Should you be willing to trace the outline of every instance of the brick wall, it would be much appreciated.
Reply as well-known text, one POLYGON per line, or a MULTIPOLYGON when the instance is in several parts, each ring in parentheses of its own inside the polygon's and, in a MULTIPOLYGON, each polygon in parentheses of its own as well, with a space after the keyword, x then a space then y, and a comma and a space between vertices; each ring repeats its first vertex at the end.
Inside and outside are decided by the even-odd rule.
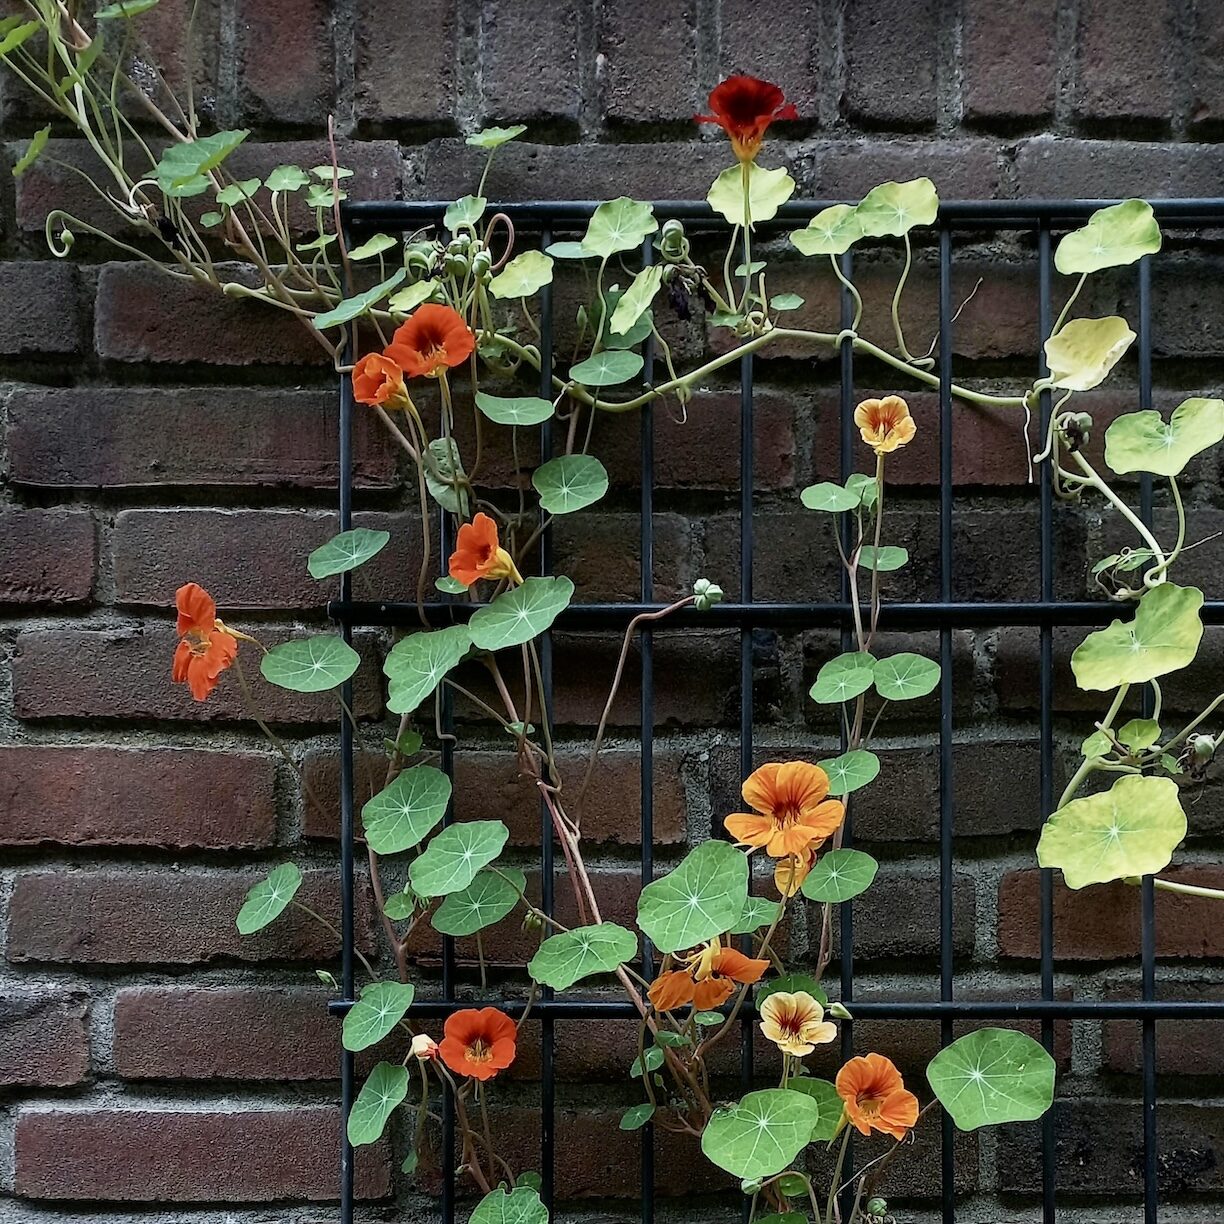
MULTIPOLYGON (((233 685, 199 708, 169 682, 173 588, 190 577, 207 584, 234 622, 275 635, 321 611, 303 557, 334 529, 334 388, 303 336, 258 310, 180 290, 84 241, 76 264, 51 261, 40 239, 46 211, 68 197, 96 217, 72 174, 47 163, 0 191, 0 466, 0 937, 0 1177, 6 1222, 162 1219, 197 1224, 334 1217, 337 1033, 313 970, 336 957, 332 937, 293 919, 240 941, 231 917, 259 870, 291 856, 307 867, 306 895, 322 911, 336 907, 335 822, 306 808, 291 773, 247 726, 233 685)), ((494 198, 701 196, 728 154, 689 120, 721 73, 746 68, 781 82, 805 115, 767 155, 788 162, 806 196, 855 197, 880 180, 930 173, 945 197, 1214 195, 1224 180, 1224 16, 1207 0, 603 0, 336 0, 204 0, 198 90, 219 123, 256 129, 234 160, 251 169, 322 160, 321 125, 335 111, 359 196, 428 199, 469 191, 475 159, 460 137, 485 121, 528 121, 529 138, 502 151, 488 188, 494 198)), ((1001 629, 956 636, 956 952, 965 996, 1030 996, 1036 991, 1038 774, 1034 631, 1001 629)), ((855 833, 885 864, 855 913, 860 998, 932 998, 937 990, 937 787, 929 701, 888 722, 885 772, 859 804, 855 833)), ((796 501, 800 487, 831 474, 838 450, 832 367, 779 354, 757 361, 758 598, 810 598, 832 590, 831 541, 796 501)), ((730 808, 737 784, 737 642, 715 634, 657 641, 656 833, 663 862, 730 808)), ((1078 1022, 1060 1033, 1059 1181, 1073 1219, 1134 1219, 1140 1189, 1137 1027, 1078 1022)), ((737 396, 715 383, 680 422, 657 414, 656 593, 668 596, 703 574, 733 587, 737 572, 737 396)), ((965 411, 957 414, 955 592, 965 599, 1035 595, 1036 507, 1015 422, 965 411)), ((634 1193, 636 1140, 598 1123, 626 1102, 632 1032, 559 1026, 558 1191, 581 1206, 634 1193)), ((1224 1055, 1209 1024, 1160 1025, 1162 1193, 1207 1218, 1224 1198, 1224 1055)), ((1155 271, 1158 402, 1190 389, 1219 392, 1224 332, 1217 247, 1174 240, 1155 271)), ((987 278, 955 330, 959 362, 981 378, 1027 379, 1037 334, 1033 251, 1022 243, 967 251, 956 272, 959 297, 987 278)), ((636 420, 601 420, 595 443, 615 482, 605 503, 558 533, 558 560, 588 600, 637 597, 636 420)), ((1137 912, 1131 891, 1057 892, 1059 992, 1082 998, 1136 996, 1137 912)), ((835 641, 814 633, 760 635, 756 663, 758 757, 826 755, 836 729, 805 692, 835 641)), ((614 713, 615 734, 586 824, 609 918, 632 917, 637 813, 636 688, 631 679, 614 713)), ((896 463, 895 534, 915 561, 886 588, 891 598, 931 597, 937 584, 935 401, 914 394, 920 438, 896 463)), ((401 591, 416 566, 412 486, 376 429, 363 421, 356 441, 360 520, 393 528, 396 543, 367 571, 378 593, 401 591)), ((1032 1134, 961 1137, 957 1173, 968 1219, 1031 1219, 1040 1169, 1032 1134)), ((1216 913, 1188 898, 1160 899, 1161 992, 1217 998, 1224 942, 1216 913)), ((503 817, 526 865, 539 830, 505 753, 478 743, 459 757, 459 814, 503 817)), ((577 640, 558 640, 558 711, 571 757, 597 718, 616 645, 600 637, 579 669, 577 640)), ((319 793, 336 791, 331 703, 277 694, 270 710, 319 793)), ((368 1218, 425 1218, 436 1175, 408 1179, 379 1147, 358 1162, 368 1218)), ((1117 526, 1094 508, 1058 512, 1059 592, 1083 596, 1085 563, 1117 543, 1117 526)), ((1218 884, 1224 808, 1213 786, 1193 803, 1183 878, 1218 884)), ((939 1040, 937 1024, 859 1025, 856 1039, 894 1054, 915 1077, 939 1040)), ((532 1162, 535 1058, 530 1044, 498 1101, 525 1164, 532 1162)), ((939 1190, 937 1149, 929 1135, 898 1167, 893 1187, 923 1220, 939 1190)), ((658 1161, 660 1192, 702 1204, 710 1173, 685 1145, 665 1143, 658 1161)), ((149 27, 168 76, 181 79, 185 0, 163 0, 149 27)), ((1220 468, 1200 460, 1189 494, 1195 535, 1220 530, 1220 468)), ((1082 735, 1084 705, 1068 681, 1072 634, 1057 637, 1059 732, 1070 746, 1082 735)), ((359 712, 377 746, 379 634, 363 634, 359 712)), ((8 157, 42 120, 8 79, 1 116, 8 157)), ((1224 641, 1210 632, 1200 673, 1167 700, 1183 709, 1216 687, 1224 641)), ((813 317, 830 318, 831 285, 796 267, 789 273, 813 317)), ((1090 399, 1099 424, 1135 403, 1125 374, 1090 399)), ((912 335, 933 330, 933 281, 920 273, 909 302, 912 335)), ((1193 579, 1220 591, 1222 545, 1216 540, 1189 555, 1193 579)), ((1089 308, 1135 310, 1130 280, 1102 277, 1089 308)), ((521 956, 525 939, 507 926, 485 945, 495 969, 521 956)), ((862 271, 870 310, 894 269, 883 260, 862 271)), ((810 954, 813 933, 798 919, 787 935, 798 964, 810 954)), ((676 334, 688 361, 708 344, 696 325, 676 334)), ((437 965, 427 938, 414 951, 424 980, 437 965)), ((83 151, 57 131, 57 158, 77 163, 83 151)), ((358 924, 363 947, 378 954, 368 906, 358 924)), ((505 489, 516 477, 505 454, 490 469, 505 489)))

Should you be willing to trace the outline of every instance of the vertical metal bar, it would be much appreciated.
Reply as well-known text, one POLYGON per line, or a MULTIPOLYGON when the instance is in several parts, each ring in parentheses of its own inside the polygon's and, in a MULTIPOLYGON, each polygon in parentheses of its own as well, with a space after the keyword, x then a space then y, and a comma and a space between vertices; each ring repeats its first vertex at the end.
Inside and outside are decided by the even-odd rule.
MULTIPOLYGON (((355 993, 354 954, 354 754, 353 727, 343 715, 340 720, 340 886, 342 961, 341 992, 343 1000, 352 1001, 355 993)), ((350 529, 352 520, 352 443, 353 391, 351 377, 340 375, 338 448, 339 478, 339 526, 342 531, 350 529)), ((353 1053, 341 1049, 341 1103, 342 1107, 340 1213, 341 1224, 352 1224, 354 1209, 354 1177, 353 1150, 347 1135, 347 1122, 355 1095, 355 1069, 353 1053)), ((340 600, 346 603, 351 599, 351 573, 340 575, 340 600)), ((353 709, 351 678, 340 687, 340 699, 349 710, 353 709)), ((352 623, 345 617, 340 626, 343 641, 352 644, 352 623)))
MULTIPOLYGON (((954 813, 952 762, 953 698, 952 629, 946 621, 940 627, 939 833, 940 837, 940 999, 945 1002, 953 1001, 954 901, 953 851, 954 813)), ((938 308, 940 482, 939 532, 940 542, 940 597, 946 604, 952 600, 952 565, 953 457, 951 384, 952 380, 951 233, 946 220, 939 229, 939 277, 938 308)), ((951 1115, 945 1110, 941 1112, 941 1207, 943 1224, 955 1224, 955 1133, 951 1115)), ((952 1041, 954 1031, 950 1017, 941 1019, 941 1048, 952 1041)))
MULTIPOLYGON (((541 1198, 551 1214, 553 1206, 555 1154, 555 1023, 551 1016, 541 1018, 541 1198)), ((555 907, 554 839, 551 819, 547 805, 541 800, 541 908, 551 918, 555 907)), ((553 307, 552 288, 550 284, 541 290, 540 393, 542 398, 552 400, 553 307)), ((540 641, 540 661, 544 691, 540 695, 542 720, 551 720, 553 711, 552 636, 547 634, 540 641)), ((550 575, 553 565, 553 544, 551 527, 543 526, 540 542, 541 575, 550 575)), ((540 457, 544 463, 552 457, 553 434, 551 418, 541 426, 540 457)), ((551 228, 547 223, 542 227, 541 248, 547 247, 552 241, 551 228)), ((543 998, 552 999, 552 991, 546 988, 542 993, 543 998)))
MULTIPOLYGON (((442 1110, 443 1145, 442 1160, 442 1224, 454 1224, 456 1212, 456 1115, 452 1094, 443 1093, 442 1110)), ((454 694, 448 685, 442 685, 439 691, 439 714, 443 737, 440 744, 440 766, 452 783, 452 794, 443 817, 443 828, 454 822, 453 782, 455 774, 453 729, 454 717, 454 694)), ((454 937, 445 934, 442 938, 442 997, 447 1002, 454 1002, 457 971, 454 937)), ((439 551, 441 564, 445 566, 453 547, 451 523, 448 514, 439 512, 439 551)))
MULTIPOLYGON (((1142 1021, 1144 1224, 1155 1224, 1158 1212, 1158 1156, 1156 1102, 1156 1039, 1155 1020, 1147 1015, 1142 1021)), ((1151 256, 1144 256, 1138 264, 1139 327, 1138 341, 1140 409, 1150 409, 1152 405, 1151 273, 1151 256)), ((1153 877, 1143 876, 1141 887, 1141 968, 1143 1001, 1156 999, 1155 959, 1156 953, 1155 896, 1153 877)), ((1141 518, 1145 525, 1151 526, 1153 515, 1153 484, 1151 475, 1144 473, 1140 482, 1141 518)), ((1153 709, 1153 691, 1145 685, 1142 697, 1142 715, 1149 718, 1153 709)))
MULTIPOLYGON (((653 632, 646 626, 641 632, 640 709, 640 877, 643 888, 653 880, 653 746, 654 708, 653 677, 653 632)), ((643 604, 653 601, 653 510, 654 442, 653 407, 648 403, 640 411, 640 594, 643 604)), ((640 1157, 641 1224, 651 1224, 654 1217, 654 1126, 649 1122, 641 1130, 640 1157)), ((641 942, 642 976, 647 981, 654 979, 653 952, 649 939, 643 933, 641 942)), ((653 334, 647 338, 644 348, 644 368, 647 379, 653 381, 655 346, 653 334)), ((643 267, 653 263, 654 248, 649 238, 643 242, 643 267)))
MULTIPOLYGON (((1040 629, 1039 649, 1040 761, 1040 809, 1043 820, 1051 814, 1054 805, 1053 784, 1054 757, 1053 736, 1053 679, 1052 626, 1044 623, 1040 629)), ((1053 869, 1040 869, 1040 972, 1042 1001, 1054 1000, 1054 964, 1053 869)), ((1054 581, 1053 530, 1053 483, 1048 461, 1040 467, 1040 600, 1052 601, 1054 581)), ((1049 375, 1044 356, 1044 343, 1052 330, 1053 316, 1051 290, 1052 270, 1051 235, 1048 222, 1042 222, 1038 230, 1039 286, 1039 378, 1049 375)), ((1056 1142, 1054 1109, 1042 1116, 1042 1224, 1053 1224, 1056 1217, 1056 1142)), ((1052 395, 1047 389, 1040 396, 1040 439, 1047 437, 1052 407, 1052 395)), ((1046 1051, 1054 1053, 1054 1025, 1049 1017, 1041 1021, 1041 1040, 1046 1051)))

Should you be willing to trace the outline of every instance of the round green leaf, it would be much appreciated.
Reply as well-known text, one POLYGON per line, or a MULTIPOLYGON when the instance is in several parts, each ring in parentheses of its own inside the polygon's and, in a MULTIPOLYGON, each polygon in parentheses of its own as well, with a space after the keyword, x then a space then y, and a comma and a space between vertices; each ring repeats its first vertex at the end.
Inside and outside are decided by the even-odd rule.
POLYGON ((827 704, 840 703, 854 698, 867 691, 875 681, 875 659, 871 654, 864 652, 854 652, 840 655, 828 661, 821 667, 816 680, 810 691, 811 698, 818 703, 827 704))
POLYGON ((359 654, 337 635, 316 635, 308 638, 295 639, 272 648, 261 658, 260 669, 265 679, 279 687, 301 693, 313 693, 335 688, 351 677, 361 663, 359 654))
POLYGON ((439 286, 435 280, 426 279, 411 284, 393 294, 388 302, 388 309, 398 314, 408 315, 422 304, 435 298, 439 286))
POLYGON ((550 401, 536 397, 501 397, 478 391, 475 397, 476 405, 486 417, 498 424, 529 427, 543 423, 553 416, 554 408, 550 401))
POLYGON ((768 1089, 747 1094, 739 1103, 729 1108, 716 1110, 703 1133, 701 1146, 704 1153, 714 1164, 738 1177, 748 1179, 768 1177, 785 1170, 811 1140, 813 1129, 820 1123, 821 1107, 813 1097, 787 1089, 768 1089))
POLYGON ((810 1143, 832 1140, 838 1132, 844 1112, 844 1104, 834 1084, 825 1080, 804 1076, 793 1076, 787 1082, 787 1090, 800 1092, 817 1103, 820 1111, 818 1121, 813 1125, 810 1143))
POLYGON ((857 493, 850 491, 835 483, 829 482, 822 482, 803 489, 800 495, 802 504, 808 509, 833 513, 845 512, 857 508, 861 503, 861 498, 857 493))
POLYGON ((867 785, 878 776, 880 769, 880 760, 873 752, 863 749, 856 749, 818 763, 829 776, 829 794, 833 796, 846 795, 867 785))
POLYGON ((489 865, 502 851, 510 835, 502 821, 465 821, 445 828, 434 837, 419 857, 412 862, 409 871, 409 881, 413 891, 422 897, 429 898, 447 895, 467 888, 481 869, 489 865))
POLYGON ((590 455, 574 454, 551 459, 533 473, 532 483, 538 494, 541 507, 553 515, 564 514, 582 509, 599 500, 607 491, 609 482, 606 470, 599 460, 590 455))
POLYGON ((250 135, 249 129, 223 131, 192 140, 171 143, 164 151, 154 173, 163 192, 171 197, 181 197, 199 194, 210 186, 206 174, 217 167, 250 135))
POLYGON ((385 898, 383 911, 388 918, 396 921, 407 920, 412 918, 419 906, 419 900, 409 891, 395 893, 385 898))
POLYGON ((534 981, 557 990, 567 989, 583 978, 598 973, 607 973, 636 956, 638 944, 634 933, 616 924, 606 922, 596 925, 579 927, 546 939, 528 964, 528 972, 534 981))
POLYGON ((510 1190, 500 1187, 484 1197, 473 1213, 469 1224, 549 1224, 549 1214, 539 1196, 537 1189, 532 1186, 520 1185, 510 1190))
POLYGON ((391 539, 388 531, 357 528, 339 534, 311 553, 308 559, 308 571, 313 578, 321 579, 356 569, 377 554, 391 539))
POLYGON ((580 260, 595 257, 595 253, 585 247, 581 241, 557 241, 545 248, 546 253, 556 260, 580 260))
POLYGON ((485 211, 488 202, 486 197, 469 195, 460 198, 449 205, 444 214, 444 225, 451 233, 455 233, 462 227, 473 228, 479 222, 485 211))
POLYGON ((236 918, 236 925, 239 932, 244 935, 255 933, 268 925, 283 912, 296 894, 302 883, 302 873, 295 864, 285 863, 272 870, 269 875, 249 890, 236 918))
POLYGON ((468 586, 457 579, 453 578, 448 575, 445 575, 435 580, 434 586, 438 590, 446 594, 456 595, 465 593, 469 589, 468 586))
POLYGON ((468 626, 457 625, 437 630, 414 633, 396 643, 384 662, 383 669, 389 680, 388 711, 399 714, 410 713, 433 693, 443 678, 466 654, 473 644, 468 626))
POLYGON ((1160 738, 1161 728, 1156 720, 1148 718, 1140 718, 1127 721, 1116 733, 1118 740, 1133 752, 1139 752, 1156 744, 1160 738))
POLYGON ((804 304, 804 299, 799 295, 792 293, 783 293, 771 297, 769 301, 770 308, 776 311, 785 312, 800 309, 804 304))
POLYGON ((656 1110, 656 1106, 648 1102, 632 1107, 624 1113, 620 1121, 620 1129, 626 1131, 632 1131, 640 1129, 652 1118, 656 1110))
POLYGON ((650 265, 638 272, 631 284, 618 301, 610 319, 610 330, 618 336, 627 336, 649 308, 662 283, 663 265, 650 265))
POLYGON ((519 124, 506 127, 491 126, 465 138, 465 144, 487 150, 493 150, 508 142, 513 140, 527 131, 527 126, 523 124, 519 124))
POLYGON ((506 867, 495 870, 481 870, 469 886, 446 897, 432 918, 432 926, 443 935, 466 936, 471 935, 499 921, 513 911, 526 887, 523 873, 513 868, 506 867))
POLYGON ((426 470, 425 477, 427 489, 431 497, 444 509, 454 514, 466 515, 468 511, 468 493, 463 484, 465 475, 457 442, 452 436, 433 439, 426 447, 432 462, 426 470))
POLYGON ((928 1065, 927 1077, 933 1091, 960 1131, 970 1131, 986 1125, 1036 1120, 1052 1105, 1056 1063, 1037 1041, 1022 1033, 998 1028, 983 1028, 960 1038, 941 1051, 928 1065))
POLYGON ((1150 205, 1141 199, 1130 199, 1096 211, 1084 226, 1066 235, 1057 246, 1054 263, 1059 272, 1066 274, 1081 274, 1133 263, 1145 255, 1156 253, 1161 248, 1161 233, 1150 205))
POLYGON ((856 208, 846 204, 837 204, 823 210, 814 217, 805 228, 794 232, 790 235, 790 242, 805 256, 842 254, 864 235, 856 208))
POLYGON ((360 262, 374 258, 380 254, 395 248, 398 244, 396 238, 388 234, 378 232, 365 242, 355 247, 349 251, 349 261, 360 262))
POLYGON ((624 196, 599 205, 592 216, 581 245, 586 251, 605 258, 640 247, 644 238, 659 229, 651 205, 624 196))
POLYGON ((444 817, 451 796, 452 785, 447 775, 433 766, 421 764, 404 770, 384 789, 363 805, 361 814, 367 843, 378 854, 395 854, 418 845, 444 817))
POLYGON ((350 1111, 347 1124, 347 1136, 351 1145, 357 1147, 374 1143, 381 1137, 391 1113, 406 1099, 408 1085, 408 1071, 405 1065, 381 1062, 376 1065, 363 1085, 350 1111))
POLYGON ((714 211, 719 212, 731 225, 742 225, 771 220, 795 191, 796 184, 785 168, 767 169, 749 162, 749 192, 747 214, 745 208, 741 163, 729 168, 720 174, 708 192, 707 199, 714 211))
POLYGON ((342 1044, 345 1049, 356 1052, 370 1047, 388 1035, 404 1016, 414 999, 415 989, 413 985, 387 981, 370 984, 361 990, 359 999, 345 1016, 342 1028, 342 1044))
POLYGON ((748 934, 771 925, 779 915, 780 903, 766 898, 749 895, 739 919, 728 930, 728 934, 748 934))
POLYGON ((868 854, 854 849, 837 849, 824 854, 813 867, 800 887, 805 897, 813 901, 838 903, 846 901, 864 892, 872 883, 878 870, 878 863, 868 854))
POLYGON ((507 591, 473 614, 468 626, 473 644, 481 650, 494 651, 522 644, 538 636, 549 628, 558 615, 567 607, 574 593, 574 586, 570 578, 560 577, 529 577, 521 585, 507 591))
POLYGON ((673 952, 692 947, 726 932, 741 918, 748 896, 748 865, 746 857, 727 842, 709 840, 692 850, 678 867, 642 889, 638 907, 638 925, 660 952, 673 952))
POLYGON ((1176 847, 1186 835, 1187 821, 1179 800, 1179 786, 1169 778, 1126 774, 1115 782, 1110 791, 1074 799, 1050 816, 1042 830, 1038 848, 1039 865, 1061 869, 1068 888, 1077 889, 1092 884, 1155 873, 1167 866, 1176 847))
POLYGON ((906 700, 924 696, 934 690, 940 679, 940 665, 934 661, 914 653, 904 652, 878 661, 874 664, 874 679, 876 688, 880 695, 889 700, 906 700))
POLYGON ((1071 666, 1079 688, 1087 690, 1111 690, 1123 684, 1142 683, 1188 666, 1196 655, 1203 633, 1199 612, 1203 603, 1203 593, 1195 588, 1184 588, 1165 582, 1141 596, 1133 621, 1115 620, 1108 626, 1089 635, 1072 653, 1071 666))
POLYGON ((533 295, 553 280, 553 259, 538 250, 527 250, 512 258, 501 271, 491 279, 488 287, 493 296, 500 299, 520 298, 533 295))
POLYGON ((1104 732, 1096 731, 1084 739, 1081 746, 1081 754, 1088 758, 1094 758, 1107 756, 1112 752, 1113 746, 1109 738, 1104 732))
POLYGON ((261 186, 261 180, 257 178, 252 178, 233 183, 217 192, 215 199, 218 204, 232 208, 243 201, 252 197, 261 186))
POLYGON ((1072 391, 1086 391, 1098 386, 1122 357, 1136 337, 1123 318, 1116 316, 1108 316, 1101 318, 1079 318, 1070 320, 1054 335, 1045 342, 1045 355, 1053 386, 1072 391))
POLYGON ((860 548, 859 559, 859 566, 869 571, 874 568, 880 572, 891 572, 901 568, 908 563, 909 555, 905 548, 897 546, 881 546, 878 550, 872 545, 864 545, 860 548))
POLYGON ((878 499, 879 485, 877 477, 863 473, 855 473, 848 477, 845 483, 847 490, 858 495, 862 506, 868 510, 874 508, 878 499))
POLYGON ((569 374, 570 379, 583 386, 597 388, 618 385, 636 377, 643 370, 644 362, 641 355, 623 350, 605 350, 571 367, 569 374))
POLYGON ((923 177, 903 182, 888 181, 871 190, 855 208, 856 219, 863 235, 874 237, 889 235, 901 236, 916 226, 928 226, 933 224, 938 214, 938 198, 933 182, 928 178, 923 177))
POLYGON ((313 321, 315 327, 321 330, 330 327, 343 325, 365 314, 382 299, 389 296, 405 278, 407 274, 405 269, 399 268, 388 279, 364 292, 343 300, 335 308, 315 315, 313 321))
POLYGON ((282 164, 273 169, 265 181, 265 186, 272 192, 281 193, 299 190, 310 183, 310 177, 298 166, 287 164, 282 164))
POLYGON ((1153 409, 1122 415, 1111 423, 1105 434, 1105 461, 1114 472, 1121 474, 1139 471, 1170 477, 1178 475, 1192 457, 1224 440, 1224 399, 1191 398, 1184 401, 1174 410, 1168 423, 1153 409))

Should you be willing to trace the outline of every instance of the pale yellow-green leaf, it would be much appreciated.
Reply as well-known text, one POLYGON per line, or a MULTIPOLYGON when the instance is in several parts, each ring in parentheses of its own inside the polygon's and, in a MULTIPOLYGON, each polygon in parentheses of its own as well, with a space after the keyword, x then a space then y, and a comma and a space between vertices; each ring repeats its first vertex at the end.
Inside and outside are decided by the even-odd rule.
POLYGON ((1224 440, 1224 399, 1189 398, 1176 408, 1167 424, 1156 410, 1146 410, 1121 416, 1110 425, 1105 436, 1105 461, 1115 473, 1147 472, 1170 477, 1178 475, 1193 456, 1224 440))
POLYGON ((784 168, 766 169, 751 162, 726 169, 717 177, 706 198, 713 209, 734 225, 771 220, 795 191, 796 183, 784 168), (749 190, 746 211, 743 178, 745 164, 747 168, 749 190))
POLYGON ((622 336, 628 333, 650 306, 662 282, 663 269, 662 265, 651 265, 638 272, 633 281, 617 303, 610 320, 611 332, 622 336))
POLYGON ((901 236, 916 226, 928 226, 935 221, 938 211, 938 198, 933 182, 928 178, 923 177, 903 182, 888 181, 871 190, 856 207, 855 212, 858 224, 864 236, 901 236))
POLYGON ((789 234, 791 243, 804 255, 841 255, 864 235, 855 206, 839 204, 826 208, 812 218, 807 227, 789 234))
POLYGON ((1080 274, 1133 263, 1143 256, 1157 252, 1161 246, 1161 233, 1150 205, 1141 199, 1130 199, 1096 211, 1084 226, 1066 235, 1059 243, 1055 255, 1055 267, 1064 274, 1080 274))
POLYGON ((434 297, 439 287, 436 282, 429 280, 423 280, 410 285, 400 290, 391 297, 388 303, 389 309, 397 313, 409 314, 420 305, 434 297))
POLYGON ((1123 318, 1116 316, 1072 319, 1045 343, 1045 354, 1053 386, 1072 391, 1086 391, 1100 384, 1125 353, 1136 337, 1123 318))
POLYGON ((489 290, 493 296, 502 299, 517 298, 531 296, 553 280, 553 259, 547 255, 537 250, 527 250, 514 257, 489 283, 489 290))

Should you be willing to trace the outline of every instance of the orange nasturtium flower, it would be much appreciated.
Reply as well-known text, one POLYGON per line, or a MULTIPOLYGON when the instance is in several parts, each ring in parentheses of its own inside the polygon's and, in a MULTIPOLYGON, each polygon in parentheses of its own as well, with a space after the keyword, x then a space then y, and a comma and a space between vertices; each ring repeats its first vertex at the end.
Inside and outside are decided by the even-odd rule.
POLYGON ((510 554, 499 543, 497 525, 493 519, 481 512, 476 514, 472 522, 461 525, 458 531, 455 550, 449 558, 448 571, 450 576, 469 587, 479 579, 496 580, 509 577, 516 584, 523 581, 510 554))
POLYGON ((803 991, 792 993, 777 991, 767 996, 760 1004, 761 1029, 765 1036, 785 1053, 800 1057, 812 1052, 816 1045, 832 1042, 837 1034, 836 1026, 825 1019, 823 1007, 812 995, 803 991))
POLYGON ((404 371, 398 363, 381 353, 371 353, 360 359, 354 367, 352 374, 354 397, 359 403, 391 409, 401 409, 409 406, 411 402, 405 383, 404 371))
POLYGON ((817 859, 817 848, 824 839, 819 839, 799 854, 779 858, 775 864, 774 873, 775 886, 782 897, 789 898, 796 894, 809 874, 817 859))
POLYGON ((469 358, 475 347, 475 337, 461 316, 449 306, 429 302, 421 306, 394 332, 391 342, 384 351, 384 356, 394 361, 410 376, 438 376, 447 369, 461 364, 469 358))
POLYGON ((750 958, 730 947, 722 947, 720 940, 716 938, 688 957, 678 958, 686 967, 661 974, 652 984, 648 993, 652 1004, 660 1012, 671 1011, 690 1004, 698 1010, 708 1010, 718 1007, 733 995, 735 983, 750 984, 757 982, 769 967, 769 960, 750 958))
POLYGON ((173 659, 172 680, 177 683, 187 682, 196 701, 204 701, 217 685, 220 674, 231 666, 238 652, 238 641, 218 618, 215 602, 203 588, 195 583, 188 583, 179 588, 176 594, 178 644, 173 659))
POLYGON ((891 1060, 879 1054, 872 1053, 862 1057, 853 1058, 844 1065, 836 1077, 836 1090, 843 1099, 846 1117, 862 1135, 868 1135, 874 1130, 886 1133, 898 1140, 902 1140, 918 1119, 919 1109, 917 1098, 904 1087, 901 1075, 891 1060))
POLYGON ((515 1058, 517 1029, 513 1021, 504 1013, 492 1007, 465 1009, 451 1015, 445 1022, 443 1039, 437 1048, 446 1066, 454 1073, 483 1081, 494 1077, 499 1071, 509 1067, 515 1058))
POLYGON ((843 802, 826 798, 829 788, 828 775, 818 766, 803 762, 768 763, 755 771, 743 784, 742 795, 755 812, 728 815, 723 824, 740 844, 762 848, 772 857, 801 856, 835 832, 844 819, 845 810, 843 802))
POLYGON ((728 135, 737 158, 743 161, 754 161, 767 129, 773 121, 799 119, 795 105, 785 103, 783 91, 772 83, 747 75, 734 75, 721 82, 709 95, 708 102, 712 114, 694 116, 696 123, 717 123, 728 135))
POLYGON ((890 395, 880 399, 868 399, 861 402, 855 410, 854 421, 860 430, 863 441, 872 447, 878 455, 892 452, 905 445, 915 437, 916 426, 906 402, 901 396, 890 395))

